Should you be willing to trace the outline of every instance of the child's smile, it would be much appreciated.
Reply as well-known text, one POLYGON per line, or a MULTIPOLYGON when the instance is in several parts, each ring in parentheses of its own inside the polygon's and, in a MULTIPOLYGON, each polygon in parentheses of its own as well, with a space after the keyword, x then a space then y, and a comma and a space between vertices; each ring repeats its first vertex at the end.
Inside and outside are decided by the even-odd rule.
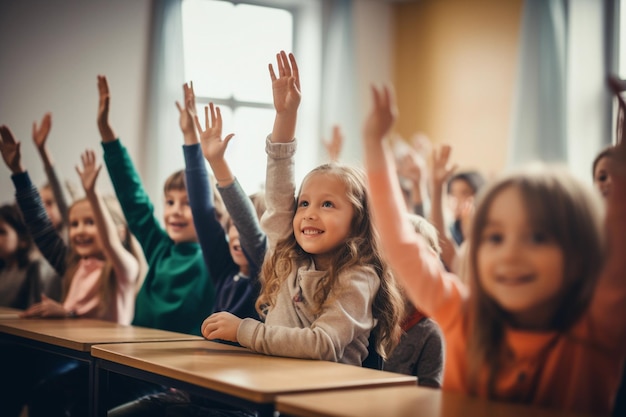
POLYGON ((517 324, 523 327, 532 327, 537 323, 547 323, 554 312, 564 279, 564 258, 562 249, 553 238, 529 223, 524 202, 520 191, 514 187, 509 187, 502 190, 493 200, 488 212, 486 224, 482 232, 477 253, 479 281, 484 290, 501 308, 512 314, 517 324))

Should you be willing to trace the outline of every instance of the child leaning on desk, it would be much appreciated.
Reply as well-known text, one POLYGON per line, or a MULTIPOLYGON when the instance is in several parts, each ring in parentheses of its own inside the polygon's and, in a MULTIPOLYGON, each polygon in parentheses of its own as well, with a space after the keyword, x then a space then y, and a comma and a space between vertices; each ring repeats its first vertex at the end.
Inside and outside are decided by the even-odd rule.
POLYGON ((262 219, 262 225, 268 237, 269 251, 261 272, 261 292, 256 305, 265 322, 249 318, 242 319, 226 312, 214 313, 203 322, 202 333, 208 339, 220 339, 236 342, 256 352, 273 355, 334 361, 361 366, 368 354, 368 344, 372 333, 379 353, 384 359, 398 341, 401 330, 399 325, 403 303, 398 289, 377 248, 377 238, 369 217, 369 203, 362 172, 354 168, 337 164, 325 164, 314 169, 306 176, 296 197, 294 178, 295 129, 300 97, 300 80, 295 57, 282 51, 277 56, 278 77, 272 65, 269 66, 276 114, 273 130, 266 142, 268 157, 266 188, 267 210, 262 219))
POLYGON ((470 236, 467 269, 469 287, 456 276, 446 273, 422 239, 402 216, 403 205, 388 147, 384 140, 396 117, 394 97, 389 89, 372 88, 374 106, 363 129, 365 156, 375 222, 378 227, 387 259, 413 302, 438 322, 446 339, 446 350, 443 389, 497 400, 524 403, 584 413, 609 414, 624 363, 626 339, 626 257, 626 142, 617 146, 612 192, 609 199, 606 221, 608 252, 604 250, 601 206, 596 195, 567 171, 541 166, 513 173, 494 182, 484 190, 478 203, 470 236))

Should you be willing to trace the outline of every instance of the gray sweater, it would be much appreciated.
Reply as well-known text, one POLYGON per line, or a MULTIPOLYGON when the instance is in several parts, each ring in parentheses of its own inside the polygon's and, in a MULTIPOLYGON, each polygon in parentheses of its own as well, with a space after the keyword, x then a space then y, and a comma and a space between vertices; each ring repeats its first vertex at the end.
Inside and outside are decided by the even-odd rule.
MULTIPOLYGON (((292 265, 292 273, 282 282, 275 305, 268 312, 264 323, 250 318, 244 319, 238 329, 237 337, 240 344, 257 352, 273 355, 333 361, 360 366, 368 353, 367 347, 369 334, 375 323, 372 313, 372 303, 381 283, 373 268, 363 265, 342 273, 329 297, 321 314, 314 315, 313 295, 318 282, 327 272, 315 270, 315 264, 311 261, 302 265, 292 265)), ((293 233, 292 219, 295 208, 294 156, 296 148, 296 141, 285 144, 271 143, 268 136, 266 144, 267 155, 266 202, 267 209, 262 219, 262 225, 268 237, 269 251, 273 251, 276 243, 293 233)))

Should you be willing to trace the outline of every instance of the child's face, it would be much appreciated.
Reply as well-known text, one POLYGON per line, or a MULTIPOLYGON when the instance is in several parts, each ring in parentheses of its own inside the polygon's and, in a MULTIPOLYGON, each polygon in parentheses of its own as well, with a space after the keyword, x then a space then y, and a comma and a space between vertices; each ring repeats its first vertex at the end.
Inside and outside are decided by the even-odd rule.
POLYGON ((310 176, 303 182, 296 212, 293 219, 293 229, 296 240, 303 250, 313 255, 318 269, 327 269, 328 255, 346 240, 351 231, 351 222, 354 215, 354 209, 347 195, 348 191, 344 183, 332 174, 317 173, 310 176))
POLYGON ((186 191, 172 189, 174 190, 168 190, 165 194, 164 222, 166 231, 168 235, 175 243, 190 242, 197 242, 197 237, 195 227, 193 223, 193 218, 186 191))
POLYGON ((44 187, 40 189, 40 195, 46 211, 49 218, 55 228, 59 228, 59 227, 62 222, 62 218, 57 204, 51 189, 50 187, 44 187))
POLYGON ((10 224, 0 219, 0 259, 6 262, 8 262, 14 258, 18 249, 20 244, 20 240, 18 235, 14 228, 10 224))
POLYGON ((448 199, 451 211, 453 212, 455 219, 460 218, 464 207, 467 203, 473 201, 474 192, 471 186, 463 179, 455 179, 450 185, 450 191, 448 195, 448 199))
POLYGON ((82 257, 93 256, 99 256, 102 252, 99 235, 91 205, 88 201, 79 201, 72 206, 69 213, 69 237, 70 243, 77 254, 82 257))
POLYGON ((603 157, 599 159, 596 165, 594 175, 594 183, 595 187, 599 190, 604 198, 607 198, 610 192, 612 185, 612 181, 611 176, 609 172, 609 157, 603 157))
POLYGON ((249 262, 245 256, 240 243, 239 237, 239 233, 236 227, 231 224, 228 230, 229 245, 230 251, 231 256, 234 261, 240 268, 243 273, 247 274, 249 262))
POLYGON ((502 308, 512 315, 516 324, 526 327, 541 327, 548 323, 555 311, 564 279, 564 254, 557 242, 540 230, 534 230, 528 219, 522 195, 518 188, 511 186, 504 189, 494 198, 488 211, 485 226, 479 238, 477 253, 477 266, 479 282, 486 293, 502 308))

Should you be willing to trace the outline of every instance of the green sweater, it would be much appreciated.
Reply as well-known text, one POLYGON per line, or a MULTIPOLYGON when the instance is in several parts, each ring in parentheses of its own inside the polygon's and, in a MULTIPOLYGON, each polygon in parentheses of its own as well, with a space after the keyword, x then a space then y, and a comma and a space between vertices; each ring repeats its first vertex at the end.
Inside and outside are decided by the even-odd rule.
POLYGON ((127 151, 118 139, 112 142, 102 143, 105 162, 113 185, 131 231, 142 246, 149 268, 144 281, 136 299, 135 314, 132 324, 142 326, 199 335, 202 322, 212 312, 215 296, 215 291, 208 271, 204 262, 200 245, 196 242, 176 243, 172 241, 154 215, 154 207, 144 189, 127 151))

